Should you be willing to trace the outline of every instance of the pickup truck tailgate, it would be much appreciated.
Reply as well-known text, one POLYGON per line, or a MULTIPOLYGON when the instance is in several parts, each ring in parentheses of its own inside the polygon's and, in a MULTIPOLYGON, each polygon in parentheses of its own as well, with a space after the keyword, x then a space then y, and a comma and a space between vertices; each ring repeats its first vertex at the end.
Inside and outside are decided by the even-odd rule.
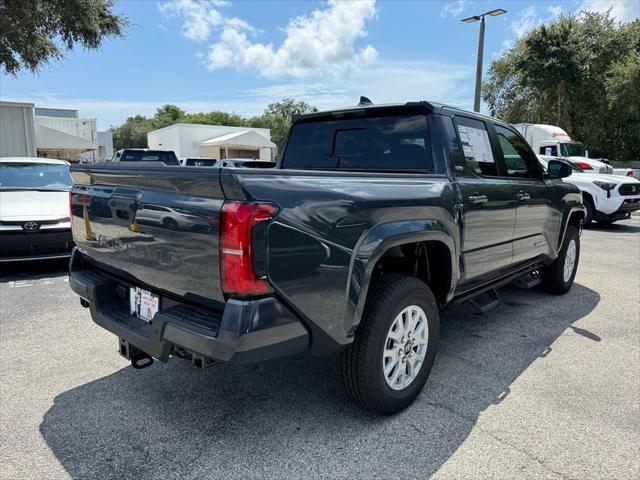
POLYGON ((213 305, 224 301, 220 283, 219 248, 219 216, 224 197, 220 184, 218 169, 132 165, 107 165, 75 166, 70 169, 75 183, 71 193, 72 226, 75 241, 79 251, 114 274, 142 286, 160 292, 165 291, 195 302, 213 305))

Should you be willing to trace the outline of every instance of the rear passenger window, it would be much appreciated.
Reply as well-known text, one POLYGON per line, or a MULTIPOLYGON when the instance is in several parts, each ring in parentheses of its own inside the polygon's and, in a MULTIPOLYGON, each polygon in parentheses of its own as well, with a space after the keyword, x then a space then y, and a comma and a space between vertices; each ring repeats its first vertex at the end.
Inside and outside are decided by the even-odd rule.
POLYGON ((398 171, 436 173, 431 153, 427 119, 425 114, 408 114, 373 117, 321 120, 310 121, 296 124, 292 128, 282 161, 282 167, 292 169, 343 170, 362 171, 398 171))
POLYGON ((496 165, 492 150, 488 132, 483 122, 466 118, 458 117, 455 122, 463 149, 464 157, 464 165, 456 165, 456 171, 463 173, 465 171, 487 176, 497 176, 498 174, 496 165))

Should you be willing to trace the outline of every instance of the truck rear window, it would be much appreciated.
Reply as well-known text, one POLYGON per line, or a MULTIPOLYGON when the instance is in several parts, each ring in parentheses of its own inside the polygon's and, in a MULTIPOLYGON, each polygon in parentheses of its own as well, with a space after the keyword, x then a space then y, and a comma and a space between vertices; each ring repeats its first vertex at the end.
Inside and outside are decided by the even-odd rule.
POLYGON ((144 162, 162 162, 166 165, 178 165, 178 160, 174 153, 161 151, 137 151, 124 151, 120 159, 121 162, 137 161, 144 162))
POLYGON ((298 169, 370 171, 402 171, 435 173, 430 148, 426 114, 412 114, 410 115, 382 116, 362 118, 312 121, 295 124, 291 131, 282 160, 282 168, 298 169))

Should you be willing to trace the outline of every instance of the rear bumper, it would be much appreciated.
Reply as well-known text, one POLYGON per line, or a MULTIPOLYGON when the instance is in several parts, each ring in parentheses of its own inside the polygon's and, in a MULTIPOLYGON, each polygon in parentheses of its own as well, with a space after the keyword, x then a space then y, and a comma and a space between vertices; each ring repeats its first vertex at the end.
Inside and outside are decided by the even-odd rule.
POLYGON ((214 311, 171 300, 161 296, 160 309, 151 323, 147 323, 129 314, 128 295, 122 296, 118 293, 128 292, 128 284, 112 277, 96 268, 80 268, 79 253, 75 249, 70 265, 70 286, 80 297, 88 302, 92 318, 96 323, 138 349, 165 363, 171 355, 201 357, 213 360, 238 363, 264 360, 307 351, 309 343, 309 334, 297 317, 275 297, 270 297, 253 300, 228 300, 223 311, 214 311))

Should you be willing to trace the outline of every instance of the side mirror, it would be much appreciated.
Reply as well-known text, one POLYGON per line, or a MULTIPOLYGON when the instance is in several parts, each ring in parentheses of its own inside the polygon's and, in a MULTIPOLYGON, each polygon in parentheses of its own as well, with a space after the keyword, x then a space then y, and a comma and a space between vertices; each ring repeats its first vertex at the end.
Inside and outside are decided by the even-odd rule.
POLYGON ((560 160, 549 160, 547 169, 548 171, 548 175, 550 179, 558 179, 565 178, 571 175, 572 171, 570 166, 567 162, 560 160))

